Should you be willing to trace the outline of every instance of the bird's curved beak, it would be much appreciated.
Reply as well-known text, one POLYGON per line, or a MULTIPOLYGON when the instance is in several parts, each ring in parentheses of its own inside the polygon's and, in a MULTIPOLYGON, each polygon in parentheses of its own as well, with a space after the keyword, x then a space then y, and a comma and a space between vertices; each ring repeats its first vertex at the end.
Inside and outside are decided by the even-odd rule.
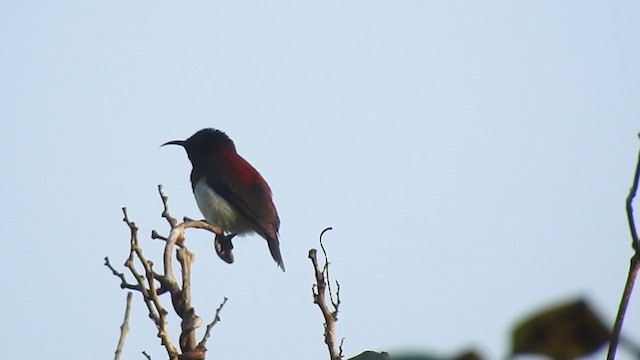
POLYGON ((175 141, 170 141, 165 143, 160 146, 162 147, 168 145, 178 145, 184 147, 185 147, 186 143, 186 141, 184 140, 173 140, 175 141))

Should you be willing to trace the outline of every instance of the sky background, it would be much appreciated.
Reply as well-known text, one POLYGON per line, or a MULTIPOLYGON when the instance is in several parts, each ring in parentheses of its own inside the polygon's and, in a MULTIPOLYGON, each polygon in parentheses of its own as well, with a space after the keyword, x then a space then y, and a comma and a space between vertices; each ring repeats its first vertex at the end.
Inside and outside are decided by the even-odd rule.
MULTIPOLYGON (((326 226, 335 227, 326 237, 333 277, 342 283, 342 306, 337 328, 348 357, 365 350, 419 349, 447 355, 472 347, 492 360, 506 356, 510 326, 530 312, 559 301, 585 295, 607 321, 613 321, 631 254, 624 204, 639 149, 640 113, 640 3, 633 1, 280 1, 0 1, 0 151, 2 162, 0 216, 2 223, 0 321, 0 359, 37 358, 113 358, 126 294, 102 262, 106 255, 121 269, 130 246, 120 207, 139 225, 145 254, 159 263, 162 244, 148 239, 151 230, 167 231, 156 186, 163 183, 173 216, 200 217, 189 183, 190 165, 183 149, 158 146, 169 140, 184 139, 203 127, 221 128, 270 183, 281 219, 281 247, 288 272, 279 271, 259 236, 236 240, 236 262, 229 267, 214 254, 210 233, 194 230, 188 233, 188 245, 195 254, 193 293, 195 310, 208 322, 225 295, 230 299, 208 345, 212 359, 326 359, 321 314, 311 300, 312 268, 306 254, 326 226)), ((142 359, 142 350, 161 360, 165 354, 139 295, 135 294, 124 359, 142 359)), ((633 297, 624 330, 628 336, 640 342, 640 301, 633 297)), ((178 323, 171 317, 172 338, 177 339, 178 323)))

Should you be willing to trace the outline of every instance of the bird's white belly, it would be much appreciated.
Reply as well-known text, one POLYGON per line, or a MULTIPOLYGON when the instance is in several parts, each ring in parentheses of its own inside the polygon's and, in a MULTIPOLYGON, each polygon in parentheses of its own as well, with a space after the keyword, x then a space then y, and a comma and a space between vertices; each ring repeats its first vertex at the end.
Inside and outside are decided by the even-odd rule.
POLYGON ((198 206, 205 219, 211 224, 218 227, 227 232, 240 234, 249 231, 244 220, 228 202, 209 187, 206 183, 206 178, 204 177, 194 186, 194 195, 198 206))

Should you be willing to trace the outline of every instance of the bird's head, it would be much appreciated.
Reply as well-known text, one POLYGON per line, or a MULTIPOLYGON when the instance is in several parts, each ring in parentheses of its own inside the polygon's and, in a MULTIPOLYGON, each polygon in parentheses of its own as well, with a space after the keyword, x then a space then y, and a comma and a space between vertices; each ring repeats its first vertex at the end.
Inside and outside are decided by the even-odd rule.
POLYGON ((170 145, 178 145, 184 147, 191 162, 194 163, 198 163, 222 150, 232 151, 236 151, 233 141, 223 132, 219 130, 211 128, 206 128, 197 132, 186 140, 178 140, 170 141, 161 145, 161 146, 170 145))

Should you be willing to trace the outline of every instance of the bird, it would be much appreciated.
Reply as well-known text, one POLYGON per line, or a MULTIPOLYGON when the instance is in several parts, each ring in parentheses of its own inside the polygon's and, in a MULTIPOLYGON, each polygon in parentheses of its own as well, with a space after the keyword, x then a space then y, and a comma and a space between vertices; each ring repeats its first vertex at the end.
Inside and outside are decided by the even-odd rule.
POLYGON ((234 143, 223 131, 212 128, 204 128, 185 140, 172 140, 160 146, 177 145, 184 148, 192 165, 190 179, 197 206, 207 222, 223 230, 225 235, 216 235, 214 246, 219 257, 227 263, 233 263, 234 259, 232 252, 233 245, 231 240, 237 235, 257 234, 266 240, 271 256, 280 268, 286 271, 280 249, 279 238, 280 219, 273 201, 271 189, 260 173, 247 161, 238 154, 234 143))

